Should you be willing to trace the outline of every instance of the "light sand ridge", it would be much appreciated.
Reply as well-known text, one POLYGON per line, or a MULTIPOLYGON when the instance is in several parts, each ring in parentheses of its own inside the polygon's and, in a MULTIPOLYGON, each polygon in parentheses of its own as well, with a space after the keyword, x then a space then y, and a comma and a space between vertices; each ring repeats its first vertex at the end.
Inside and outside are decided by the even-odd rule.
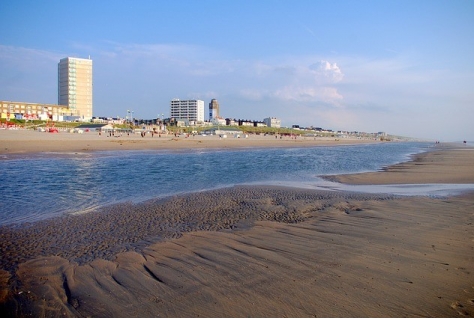
POLYGON ((450 183, 460 184, 467 183, 473 183, 474 179, 474 148, 465 146, 461 148, 452 144, 436 146, 432 151, 418 154, 413 156, 413 160, 411 161, 390 166, 379 172, 375 172, 359 174, 346 174, 329 176, 325 176, 326 179, 346 184, 365 185, 373 184, 377 185, 388 184, 405 184, 450 183))

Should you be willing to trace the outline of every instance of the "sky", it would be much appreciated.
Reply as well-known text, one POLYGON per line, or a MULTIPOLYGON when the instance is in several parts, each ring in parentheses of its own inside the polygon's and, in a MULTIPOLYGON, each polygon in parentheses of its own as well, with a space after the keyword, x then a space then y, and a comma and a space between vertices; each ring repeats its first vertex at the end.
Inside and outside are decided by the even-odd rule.
POLYGON ((93 62, 93 116, 125 117, 128 110, 134 110, 134 117, 148 119, 170 115, 170 99, 204 99, 206 108, 213 97, 219 101, 221 117, 256 120, 272 117, 280 118, 283 126, 295 125, 320 127, 325 129, 367 132, 385 132, 396 135, 444 141, 474 140, 474 0, 323 1, 309 0, 192 0, 187 1, 103 0, 65 1, 53 0, 0 0, 0 100, 57 104, 57 63, 64 57, 92 58, 93 62))

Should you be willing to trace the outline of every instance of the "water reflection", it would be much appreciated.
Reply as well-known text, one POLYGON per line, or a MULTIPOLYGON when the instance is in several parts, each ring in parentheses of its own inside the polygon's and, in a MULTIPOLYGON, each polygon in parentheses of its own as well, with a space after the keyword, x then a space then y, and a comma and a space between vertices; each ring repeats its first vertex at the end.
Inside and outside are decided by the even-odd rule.
POLYGON ((61 214, 87 210, 103 205, 127 201, 138 202, 152 198, 247 183, 268 183, 279 181, 286 183, 311 183, 317 180, 316 175, 372 171, 379 169, 383 166, 406 160, 408 155, 423 150, 427 144, 407 143, 282 149, 210 150, 196 150, 175 152, 165 151, 132 151, 62 154, 57 157, 42 156, 25 159, 6 160, 0 161, 0 193, 2 197, 0 204, 0 218, 4 224, 24 220, 32 220, 61 214))

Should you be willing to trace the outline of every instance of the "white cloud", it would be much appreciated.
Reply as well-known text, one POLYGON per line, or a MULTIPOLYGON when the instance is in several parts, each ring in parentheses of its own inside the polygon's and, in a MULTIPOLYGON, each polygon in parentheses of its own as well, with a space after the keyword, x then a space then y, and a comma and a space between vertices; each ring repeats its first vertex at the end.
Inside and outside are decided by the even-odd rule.
POLYGON ((320 61, 309 66, 309 68, 315 76, 317 81, 321 81, 325 82, 336 83, 340 82, 343 79, 344 75, 339 68, 336 63, 331 63, 327 61, 320 61))
POLYGON ((321 102, 338 107, 343 97, 336 87, 337 83, 341 82, 344 76, 337 64, 323 60, 309 65, 293 64, 289 63, 272 65, 268 63, 259 62, 248 68, 248 70, 253 70, 253 75, 251 72, 247 75, 250 79, 249 83, 253 87, 247 87, 240 90, 242 97, 249 98, 254 100, 259 99, 268 98, 286 101, 308 102, 310 103, 321 102))
POLYGON ((273 95, 274 97, 285 100, 292 100, 302 102, 324 102, 335 106, 339 106, 338 102, 343 99, 342 95, 338 92, 336 88, 332 87, 302 87, 288 86, 274 92, 273 95))
MULTIPOLYGON (((338 106, 343 98, 336 85, 343 80, 344 75, 336 63, 322 60, 304 65, 292 62, 226 60, 220 57, 219 53, 199 46, 158 44, 145 45, 109 43, 110 47, 100 52, 99 57, 104 57, 103 63, 117 66, 133 81, 143 82, 156 81, 165 86, 171 84, 180 85, 184 95, 209 96, 204 92, 217 92, 224 89, 227 94, 240 95, 241 99, 260 100, 267 98, 278 99, 285 101, 322 102, 338 106), (141 76, 137 77, 138 71, 141 76)), ((142 87, 150 86, 144 83, 142 87)))

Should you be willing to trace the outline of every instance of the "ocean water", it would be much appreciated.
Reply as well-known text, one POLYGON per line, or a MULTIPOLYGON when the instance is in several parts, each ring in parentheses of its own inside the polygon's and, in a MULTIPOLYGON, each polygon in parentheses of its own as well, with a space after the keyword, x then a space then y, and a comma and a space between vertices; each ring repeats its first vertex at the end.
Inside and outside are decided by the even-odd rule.
POLYGON ((432 144, 420 143, 387 143, 383 144, 299 148, 251 149, 227 150, 207 150, 201 149, 173 151, 134 151, 50 154, 45 153, 27 158, 17 159, 5 159, 0 161, 0 225, 34 221, 64 214, 87 212, 106 205, 124 202, 140 202, 148 199, 243 184, 262 184, 300 186, 312 186, 325 185, 318 175, 374 171, 388 165, 408 160, 410 155, 427 150, 432 144))

